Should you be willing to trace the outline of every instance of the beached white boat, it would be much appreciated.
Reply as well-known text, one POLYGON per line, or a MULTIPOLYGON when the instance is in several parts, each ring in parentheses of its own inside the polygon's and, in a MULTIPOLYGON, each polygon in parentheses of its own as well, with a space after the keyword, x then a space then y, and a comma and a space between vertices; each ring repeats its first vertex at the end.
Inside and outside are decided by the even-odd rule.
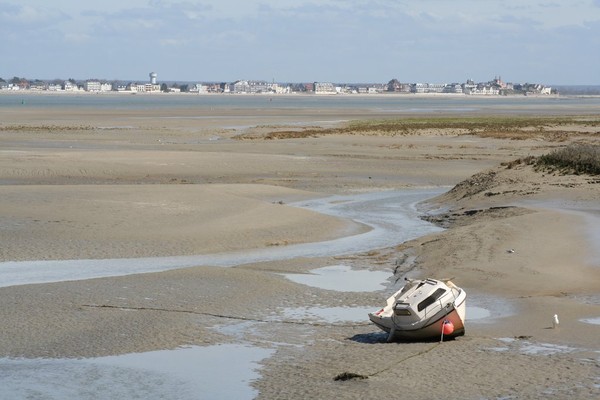
POLYGON ((384 331, 389 333, 388 341, 399 338, 412 339, 427 339, 440 338, 443 332, 445 337, 453 337, 464 335, 465 329, 464 325, 466 310, 466 292, 455 285, 449 280, 424 279, 420 280, 407 279, 405 286, 388 298, 385 307, 378 311, 368 314, 371 321, 384 331))

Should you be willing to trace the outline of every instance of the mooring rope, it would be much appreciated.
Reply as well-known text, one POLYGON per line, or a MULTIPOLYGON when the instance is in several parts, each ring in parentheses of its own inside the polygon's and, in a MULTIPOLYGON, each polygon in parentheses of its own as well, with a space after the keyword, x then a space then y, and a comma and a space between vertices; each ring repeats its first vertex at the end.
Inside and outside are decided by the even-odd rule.
POLYGON ((239 316, 221 314, 181 309, 171 309, 152 307, 133 307, 110 305, 83 304, 82 307, 96 308, 117 309, 124 310, 145 311, 168 312, 200 315, 227 319, 265 323, 277 323, 299 325, 306 325, 318 327, 357 327, 370 325, 370 322, 349 324, 333 323, 308 322, 285 320, 269 320, 239 316))
POLYGON ((427 349, 403 358, 390 364, 386 367, 382 369, 367 375, 350 372, 344 372, 337 375, 334 378, 335 381, 344 381, 354 379, 367 379, 382 373, 391 369, 406 361, 411 359, 428 353, 440 345, 440 342, 434 344, 434 345, 427 349))

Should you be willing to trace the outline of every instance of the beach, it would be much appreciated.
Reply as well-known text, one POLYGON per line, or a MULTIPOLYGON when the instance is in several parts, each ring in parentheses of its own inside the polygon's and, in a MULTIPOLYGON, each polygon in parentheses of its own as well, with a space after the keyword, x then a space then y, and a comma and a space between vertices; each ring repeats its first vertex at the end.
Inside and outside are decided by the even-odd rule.
MULTIPOLYGON (((548 125, 524 135, 481 135, 444 127, 402 133, 330 130, 354 120, 443 117, 448 115, 408 112, 396 115, 387 110, 329 108, 280 108, 264 105, 242 108, 168 108, 18 107, 0 109, 0 272, 29 263, 73 260, 73 277, 82 272, 83 279, 0 286, 0 368, 8 372, 11 359, 88 359, 193 347, 241 345, 271 351, 255 365, 258 375, 249 380, 250 398, 268 399, 405 397, 415 399, 594 398, 600 395, 600 223, 600 177, 539 171, 524 162, 512 161, 542 155, 571 143, 598 143, 598 125, 548 125), (297 313, 313 309, 358 308, 377 310, 406 277, 450 278, 467 292, 473 319, 467 314, 466 335, 446 342, 386 343, 386 335, 367 320, 333 321, 297 313), (245 255, 271 251, 285 254, 285 249, 366 234, 373 229, 368 223, 311 208, 312 201, 337 206, 364 194, 425 191, 414 208, 433 225, 429 233, 381 247, 357 246, 358 251, 332 255, 259 257, 243 260, 245 255), (146 259, 235 254, 242 259, 226 266, 207 264, 172 266, 168 270, 86 278, 76 260, 146 259), (343 265, 357 271, 386 272, 390 276, 378 290, 348 291, 321 288, 294 282, 285 274, 308 274, 319 268, 343 265), (343 373, 357 374, 358 379, 334 380, 343 373), (561 321, 557 327, 552 324, 555 313, 561 321)), ((540 118, 578 114, 575 106, 534 106, 540 118)), ((524 109, 505 105, 499 115, 521 114, 524 109)), ((588 120, 598 119, 592 106, 580 112, 588 120)), ((474 117, 492 115, 491 107, 481 112, 459 114, 474 117)), ((224 363, 236 364, 235 352, 224 363)))

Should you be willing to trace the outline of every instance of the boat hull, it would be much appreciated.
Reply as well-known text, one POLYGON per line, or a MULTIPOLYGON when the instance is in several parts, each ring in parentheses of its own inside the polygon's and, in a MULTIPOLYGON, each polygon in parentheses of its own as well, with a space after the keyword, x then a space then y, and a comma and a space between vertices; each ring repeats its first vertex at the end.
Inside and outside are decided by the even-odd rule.
POLYGON ((390 310, 390 306, 395 299, 388 299, 388 305, 386 308, 374 313, 369 313, 369 317, 372 322, 381 329, 388 333, 388 342, 395 339, 416 340, 424 340, 437 339, 441 338, 444 324, 447 321, 451 322, 453 326, 452 332, 448 332, 442 337, 451 338, 461 336, 465 334, 465 327, 464 323, 466 315, 466 295, 464 291, 455 287, 458 293, 453 302, 448 303, 435 314, 422 319, 416 322, 405 323, 390 310))
POLYGON ((391 336, 387 340, 398 339, 426 340, 431 339, 438 339, 442 336, 443 323, 447 320, 453 324, 454 328, 452 333, 444 335, 445 338, 454 338, 465 334, 465 328, 463 320, 461 319, 457 310, 453 309, 449 314, 445 313, 437 317, 432 319, 430 323, 418 328, 404 327, 396 325, 389 317, 380 318, 373 314, 369 314, 370 320, 377 326, 391 336))

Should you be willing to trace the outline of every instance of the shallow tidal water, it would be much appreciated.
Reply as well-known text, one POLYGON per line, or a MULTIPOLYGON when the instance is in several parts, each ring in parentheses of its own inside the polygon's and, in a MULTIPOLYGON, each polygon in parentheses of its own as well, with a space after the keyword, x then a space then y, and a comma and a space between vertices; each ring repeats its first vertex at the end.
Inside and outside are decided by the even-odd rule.
POLYGON ((0 359, 0 398, 5 399, 150 399, 179 399, 183 400, 212 399, 253 399, 257 394, 247 383, 259 377, 258 362, 272 355, 275 350, 240 344, 223 344, 203 347, 198 346, 169 350, 86 359, 0 359))
MULTIPOLYGON (((83 399, 149 398, 207 399, 253 399, 256 394, 250 383, 259 377, 259 362, 273 354, 276 344, 271 348, 260 347, 244 342, 244 326, 237 325, 234 332, 241 344, 194 347, 80 360, 62 359, 0 359, 0 386, 6 398, 83 399)), ((313 257, 339 255, 393 246, 440 229, 418 218, 417 203, 441 193, 441 189, 423 189, 336 196, 297 203, 293 205, 356 221, 370 226, 371 230, 363 234, 322 242, 236 253, 191 256, 136 259, 40 261, 0 263, 0 287, 28 284, 124 275, 204 265, 227 267, 249 262, 268 261, 301 257, 313 257)), ((391 272, 371 271, 353 271, 349 266, 337 265, 316 269, 313 274, 289 275, 288 279, 329 290, 348 291, 372 291, 384 289, 391 272)), ((297 319, 330 323, 367 322, 367 313, 380 307, 374 304, 373 308, 337 307, 329 308, 298 308, 282 310, 282 318, 293 320, 297 319)), ((250 323, 245 329, 253 329, 250 323)))
POLYGON ((0 262, 0 287, 37 283, 42 283, 77 280, 163 271, 203 265, 227 267, 248 263, 280 260, 301 257, 320 257, 350 254, 380 248, 390 247, 421 236, 438 231, 441 229, 418 218, 417 203, 441 193, 442 189, 412 189, 401 191, 390 191, 329 197, 291 204, 293 206, 305 208, 325 214, 353 220, 371 227, 369 232, 327 241, 236 252, 170 257, 87 260, 60 260, 0 262))

